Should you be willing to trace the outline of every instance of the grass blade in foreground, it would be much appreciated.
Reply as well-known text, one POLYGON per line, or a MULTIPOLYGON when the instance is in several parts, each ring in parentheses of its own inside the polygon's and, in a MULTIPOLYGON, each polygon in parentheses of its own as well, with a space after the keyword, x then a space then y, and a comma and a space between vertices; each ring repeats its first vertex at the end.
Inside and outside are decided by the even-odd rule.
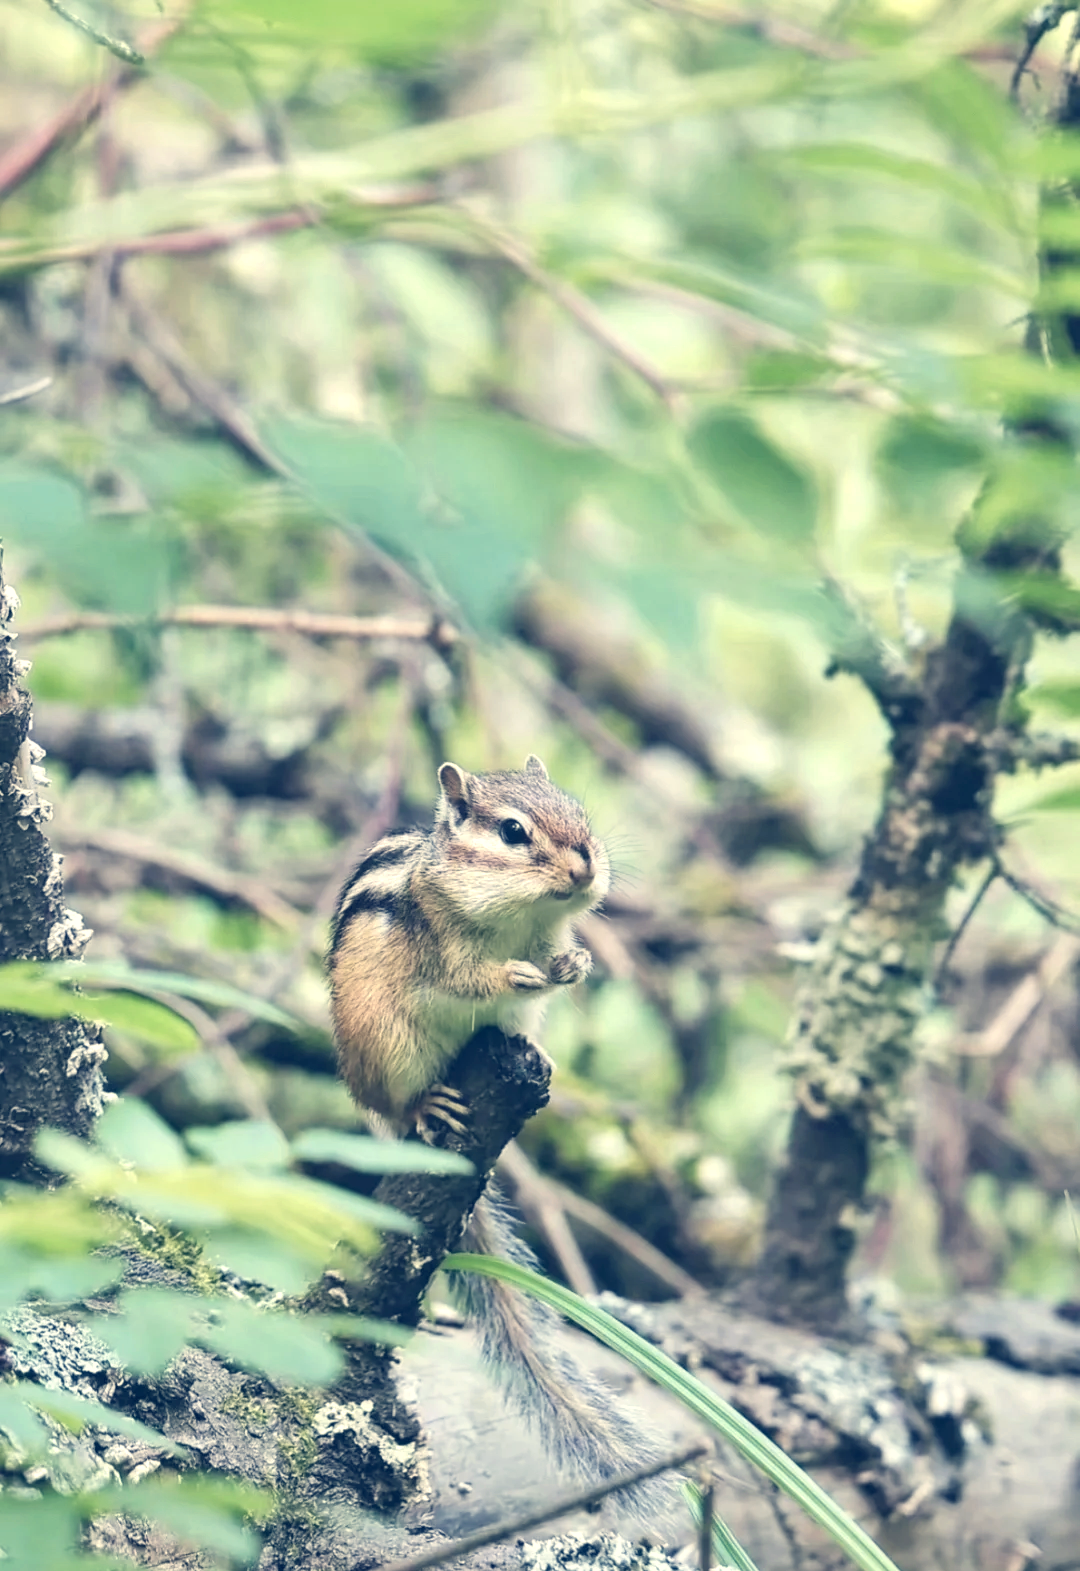
POLYGON ((550 1280, 503 1260, 487 1256, 455 1254, 444 1259, 443 1269, 477 1272, 509 1283, 545 1302, 588 1331, 660 1385, 717 1432, 793 1500, 826 1532, 862 1571, 899 1571, 895 1564, 848 1514, 754 1425, 647 1341, 600 1309, 550 1280))

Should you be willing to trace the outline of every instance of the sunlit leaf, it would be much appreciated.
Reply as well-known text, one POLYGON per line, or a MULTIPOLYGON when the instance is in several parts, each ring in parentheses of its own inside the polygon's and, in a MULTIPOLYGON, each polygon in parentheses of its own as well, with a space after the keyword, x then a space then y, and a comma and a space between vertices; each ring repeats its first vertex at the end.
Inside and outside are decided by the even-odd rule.
POLYGON ((97 1143, 112 1156, 145 1172, 169 1171, 185 1166, 188 1160, 183 1143, 176 1134, 146 1102, 136 1097, 122 1097, 107 1106, 97 1124, 95 1132, 97 1143))
POLYGON ((1040 811, 1072 812, 1080 809, 1080 787, 1064 787, 1049 791, 1026 803, 1026 810, 1040 811))
MULTIPOLYGON (((48 1500, 21 1498, 6 1492, 0 1496, 0 1548, 6 1557, 3 1563, 14 1571, 33 1571, 46 1567, 51 1571, 86 1571, 86 1559, 76 1548, 81 1530, 81 1512, 76 1499, 53 1494, 48 1500)), ((0 1405, 0 1425, 5 1421, 0 1405)))
POLYGON ((195 1327, 196 1339, 231 1362, 289 1383, 323 1385, 331 1384, 343 1367, 343 1355, 332 1339, 313 1317, 266 1312, 240 1301, 217 1301, 213 1307, 209 1324, 195 1327))
POLYGON ((1028 688, 1026 696, 1032 701, 1054 709, 1058 714, 1070 718, 1080 717, 1080 683, 1064 681, 1046 681, 1028 688))
POLYGON ((438 1149, 416 1141, 386 1141, 337 1130, 312 1128, 302 1131, 292 1142, 292 1153, 298 1160, 322 1163, 339 1163, 360 1172, 381 1173, 419 1172, 468 1174, 474 1170, 472 1164, 458 1153, 438 1149))
POLYGON ((408 63, 473 32, 495 10, 495 0, 401 0, 391 7, 367 0, 344 6, 333 0, 214 0, 212 7, 204 0, 204 7, 211 12, 216 26, 242 24, 249 28, 259 21, 277 33, 284 32, 298 39, 347 44, 368 59, 388 64, 408 63))
POLYGON ((890 421, 876 455, 879 473, 891 499, 901 508, 916 513, 935 503, 940 486, 962 473, 975 474, 985 461, 985 445, 972 433, 929 417, 904 414, 890 421))
MULTIPOLYGON (((199 1037, 190 1023, 163 1004, 125 992, 91 993, 86 986, 75 990, 67 980, 71 973, 61 972, 60 967, 31 961, 16 961, 0 967, 0 1008, 44 1018, 61 1018, 71 1015, 112 1026, 138 1039, 169 1053, 191 1052, 199 1047, 199 1037)), ((89 973, 77 974, 79 980, 89 984, 89 973)))
POLYGON ((181 1454, 183 1449, 158 1431, 123 1413, 93 1399, 81 1397, 69 1391, 44 1387, 25 1380, 0 1386, 0 1397, 6 1405, 9 1398, 14 1398, 47 1415, 72 1433, 80 1434, 87 1424, 93 1424, 146 1442, 175 1454, 181 1454))
POLYGON ((131 967, 122 962, 102 961, 55 962, 41 968, 41 975, 90 987, 117 987, 132 991, 171 993, 227 1009, 241 1009, 251 1016, 290 1030, 304 1030, 302 1023, 276 1005, 229 984, 183 974, 131 967))
POLYGON ((140 1288, 124 1292, 116 1302, 116 1313, 102 1314, 88 1322, 88 1328, 114 1351, 119 1365, 141 1374, 159 1374, 189 1339, 194 1316, 207 1303, 196 1295, 162 1288, 140 1288))
POLYGON ((812 538, 816 524, 817 502, 812 478, 771 443, 746 414, 736 410, 717 410, 705 417, 692 432, 689 443, 691 453, 742 520, 764 534, 788 541, 799 542, 812 538))
POLYGON ((166 598, 173 568, 172 548, 159 526, 143 517, 112 520, 90 512, 79 488, 47 470, 37 469, 16 460, 0 460, 0 532, 49 564, 74 604, 133 614, 153 612, 166 598))
POLYGON ((116 1511, 159 1522, 186 1543, 196 1544, 217 1554, 245 1563, 255 1560, 261 1547, 261 1540, 248 1524, 252 1519, 263 1520, 273 1514, 274 1502, 271 1492, 237 1480, 213 1476, 170 1478, 156 1476, 137 1483, 94 1492, 83 1503, 84 1511, 95 1514, 116 1511))
POLYGON ((287 1168, 290 1161, 289 1144, 276 1125, 262 1120, 240 1120, 207 1127, 189 1127, 185 1132, 185 1138, 190 1148, 203 1158, 220 1166, 270 1170, 287 1168))
POLYGON ((30 1294, 57 1302, 72 1301, 99 1293, 117 1282, 123 1274, 123 1261, 113 1258, 48 1255, 0 1242, 0 1309, 9 1308, 30 1294))

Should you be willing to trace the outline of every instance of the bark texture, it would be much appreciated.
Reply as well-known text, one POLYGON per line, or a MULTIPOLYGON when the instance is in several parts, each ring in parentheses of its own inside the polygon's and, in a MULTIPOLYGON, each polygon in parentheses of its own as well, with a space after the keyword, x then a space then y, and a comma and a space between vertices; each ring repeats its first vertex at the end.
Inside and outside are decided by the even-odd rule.
MULTIPOLYGON (((45 833, 52 809, 38 789, 48 782, 40 765, 42 750, 31 740, 32 702, 21 682, 27 664, 16 658, 16 635, 12 623, 19 599, 3 580, 0 558, 0 961, 78 959, 91 935, 78 913, 65 907, 60 858, 53 853, 45 833)), ((80 1136, 88 1135, 102 1106, 104 1048, 98 1030, 78 1019, 48 1020, 0 1011, 0 1177, 40 1177, 31 1153, 37 1130, 47 1124, 80 1136)))

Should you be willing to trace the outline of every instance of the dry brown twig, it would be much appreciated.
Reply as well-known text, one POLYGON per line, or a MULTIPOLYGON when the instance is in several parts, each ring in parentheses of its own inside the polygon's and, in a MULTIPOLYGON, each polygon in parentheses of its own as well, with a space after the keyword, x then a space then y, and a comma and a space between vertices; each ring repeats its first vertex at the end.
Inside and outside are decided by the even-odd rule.
POLYGON ((557 1260, 563 1276, 576 1293, 584 1297, 594 1297, 597 1290, 595 1281, 567 1221, 566 1211, 553 1186, 540 1176, 530 1160, 514 1141, 503 1150, 499 1160, 499 1168, 512 1180, 515 1204, 542 1234, 557 1260))
POLYGON ((669 410, 678 402, 675 392, 666 378, 642 355, 606 322, 587 296, 570 283, 550 273, 540 265, 516 237, 467 208, 459 209, 464 213, 475 233, 553 300, 576 321, 585 333, 647 385, 669 410))
MULTIPOLYGON (((517 1145, 512 1143, 501 1155, 500 1165, 517 1185, 521 1173, 532 1190, 546 1189, 566 1215, 573 1216, 614 1245, 681 1297, 700 1296, 705 1289, 692 1276, 633 1229, 612 1216, 602 1208, 550 1177, 540 1175, 517 1145)), ((520 1202, 523 1210, 530 1210, 532 1196, 528 1189, 520 1202)))
POLYGON ((451 647, 459 636, 452 624, 440 617, 377 616, 365 617, 301 610, 238 606, 188 605, 145 616, 130 616, 87 611, 69 613, 27 624, 19 631, 22 642, 69 635, 83 630, 116 630, 144 624, 212 628, 228 628, 298 634, 311 638, 340 638, 354 640, 392 639, 428 643, 439 649, 451 647))
POLYGON ((1080 937, 1063 933, 1044 954, 1035 969, 1022 978, 999 1009, 990 1024, 980 1032, 962 1036, 952 1042, 953 1052, 966 1057, 996 1057, 1005 1052, 1028 1026, 1055 986, 1080 957, 1080 937))
MULTIPOLYGON (((62 146, 74 139, 96 120, 102 110, 117 94, 142 78, 142 66, 127 63, 115 68, 106 76, 84 89, 47 121, 28 132, 0 157, 0 201, 8 196, 21 185, 62 146)), ((137 52, 144 59, 152 55, 182 26, 185 16, 183 7, 179 7, 173 16, 155 22, 139 35, 137 52)))
POLYGON ((45 375, 28 384, 0 395, 0 407, 11 405, 25 401, 48 389, 52 385, 53 379, 51 375, 45 375))
POLYGON ((288 931, 295 931, 302 920, 300 912, 261 880, 252 876, 220 867, 196 855, 169 847, 142 835, 122 830, 106 829, 62 830, 55 836, 61 845, 69 849, 76 847, 97 850, 114 857, 122 857, 172 873, 227 900, 242 902, 266 920, 288 931))
MULTIPOLYGON (((256 1121, 277 1124, 258 1083, 242 1057, 221 1030, 219 1023, 205 1010, 192 1000, 164 992, 158 996, 194 1027, 203 1043, 218 1061, 226 1080, 248 1116, 256 1121)), ((127 1096, 143 1094, 170 1076, 166 1075, 154 1079, 152 1071, 137 1077, 126 1089, 127 1096)), ((194 1055, 185 1054, 183 1058, 157 1067, 170 1069, 188 1063, 194 1055)))
POLYGON ((565 1497, 542 1510, 528 1513, 474 1533, 415 1557, 394 1562, 382 1567, 380 1571, 423 1571, 503 1540, 579 1509, 592 1505, 629 1486, 677 1469, 706 1455, 709 1449, 703 1442, 587 1490, 565 1497))

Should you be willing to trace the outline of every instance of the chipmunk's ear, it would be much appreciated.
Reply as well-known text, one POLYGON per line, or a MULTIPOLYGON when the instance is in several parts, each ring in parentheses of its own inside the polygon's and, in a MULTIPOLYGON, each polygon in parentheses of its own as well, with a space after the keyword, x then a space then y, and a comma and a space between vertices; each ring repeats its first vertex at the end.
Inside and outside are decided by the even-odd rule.
POLYGON ((524 773, 546 779, 548 778, 548 772, 544 764, 538 756, 534 754, 530 754, 525 761, 524 773))
POLYGON ((445 800, 459 821, 463 821, 469 812, 469 775, 453 762, 444 762, 437 773, 445 800))

